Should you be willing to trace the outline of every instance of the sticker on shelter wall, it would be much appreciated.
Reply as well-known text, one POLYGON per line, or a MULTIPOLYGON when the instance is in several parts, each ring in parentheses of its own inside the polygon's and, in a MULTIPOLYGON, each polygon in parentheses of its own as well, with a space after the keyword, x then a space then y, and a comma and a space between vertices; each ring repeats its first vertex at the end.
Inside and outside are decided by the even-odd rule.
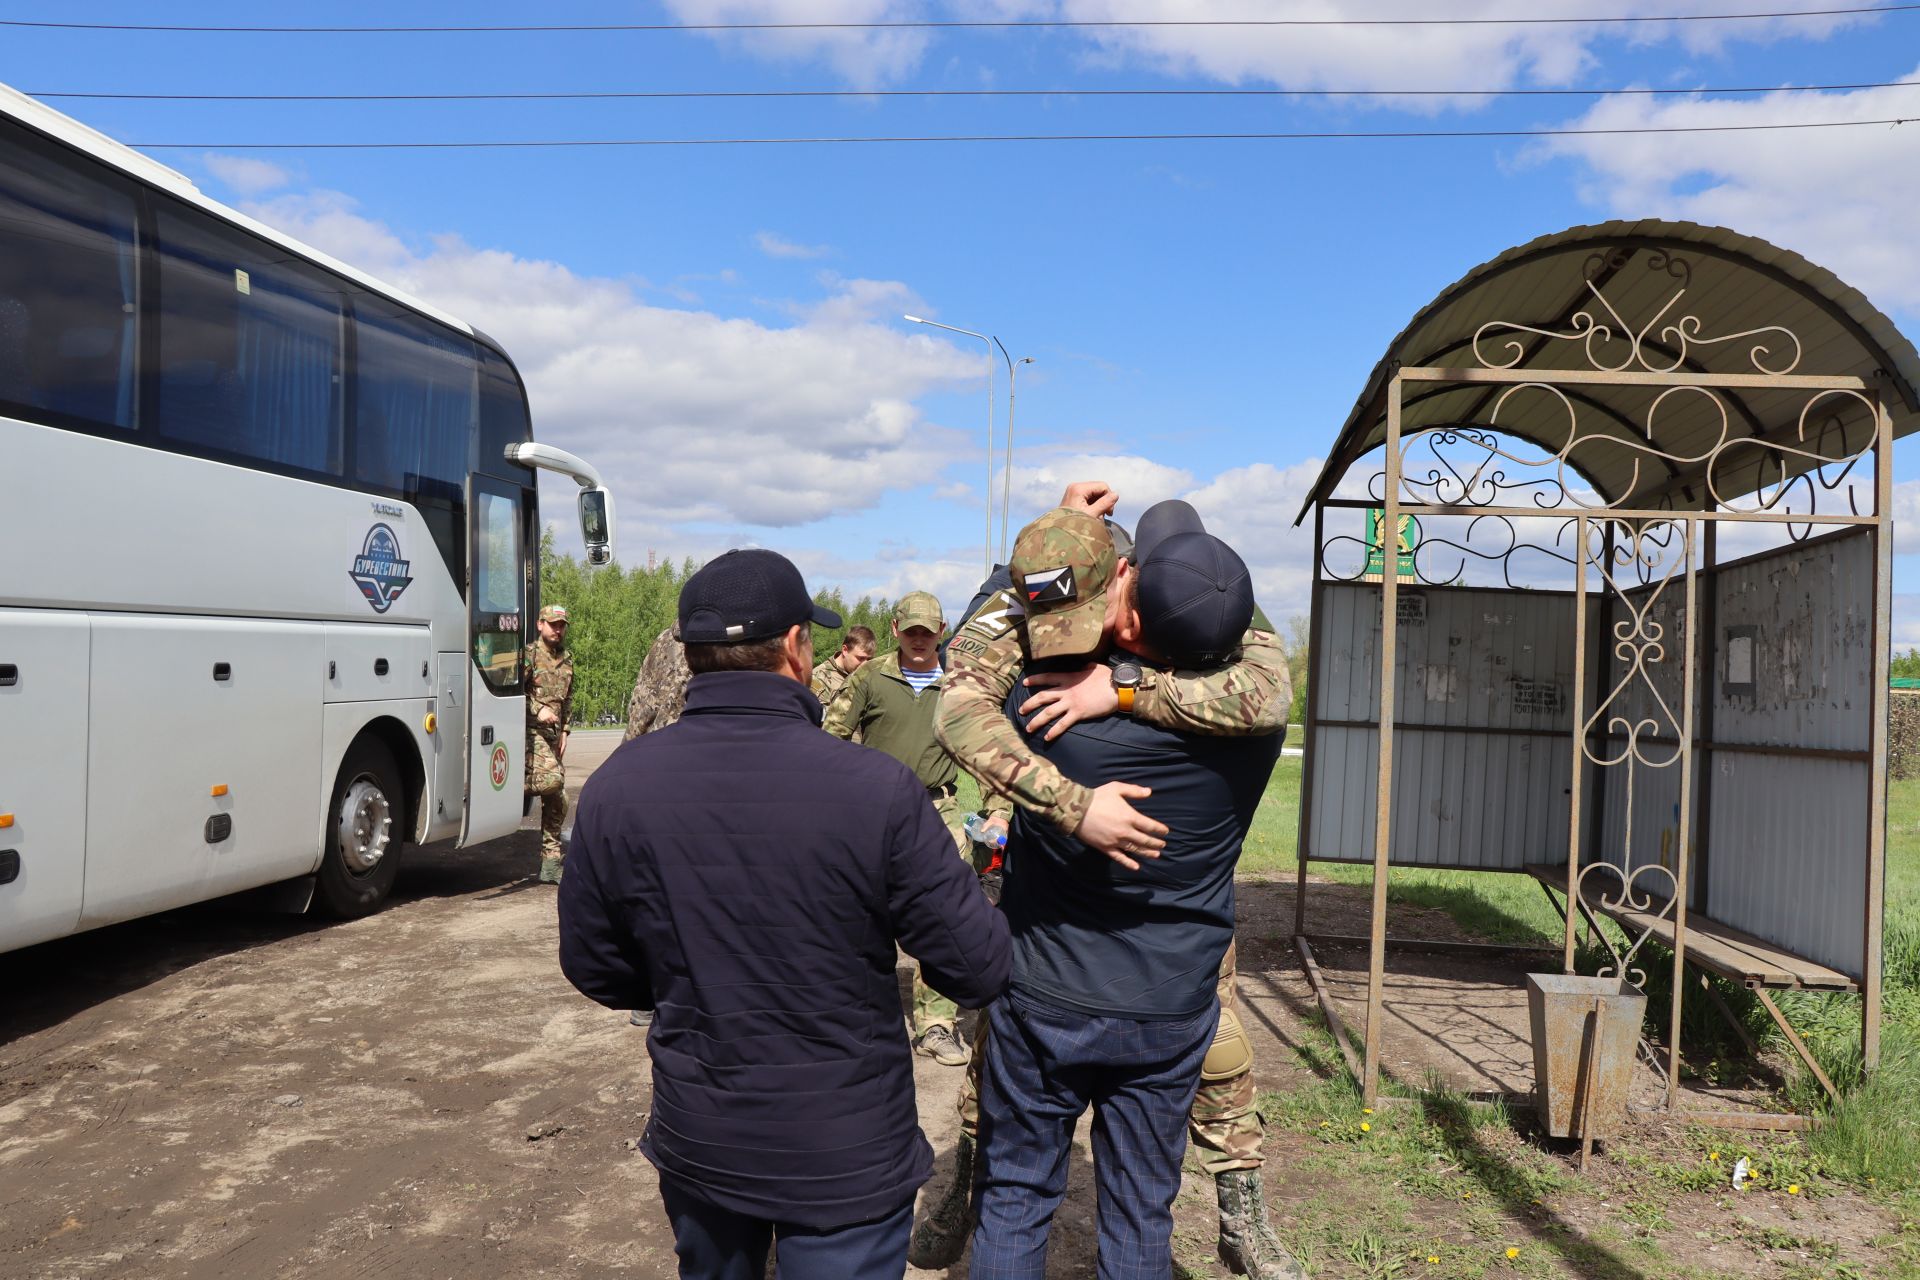
POLYGON ((1563 685, 1552 681, 1512 675, 1510 679, 1513 711, 1524 714, 1563 714, 1567 707, 1566 691, 1563 685))
POLYGON ((1456 701, 1460 680, 1460 673, 1457 669, 1443 665, 1427 664, 1423 667, 1425 695, 1429 702, 1452 703, 1456 701))
POLYGON ((243 295, 251 295, 250 275, 246 270, 236 268, 234 272, 235 287, 237 292, 243 295))
MULTIPOLYGON (((1424 626, 1428 619, 1428 601, 1424 592, 1402 590, 1397 594, 1396 605, 1396 615, 1400 625, 1424 626)), ((1382 607, 1380 598, 1376 597, 1376 615, 1382 607)))
POLYGON ((1756 647, 1759 627, 1749 624, 1729 627, 1725 629, 1726 665, 1722 692, 1725 697, 1753 697, 1756 693, 1756 647))

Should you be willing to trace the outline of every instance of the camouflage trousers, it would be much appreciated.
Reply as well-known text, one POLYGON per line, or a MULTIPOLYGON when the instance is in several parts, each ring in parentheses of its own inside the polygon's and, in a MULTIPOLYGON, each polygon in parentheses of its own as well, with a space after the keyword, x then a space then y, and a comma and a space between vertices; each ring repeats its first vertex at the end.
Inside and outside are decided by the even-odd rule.
POLYGON ((559 859, 564 855, 561 837, 564 819, 568 810, 564 772, 553 743, 539 733, 530 730, 528 734, 525 790, 530 795, 538 797, 541 803, 541 853, 543 858, 559 859))
MULTIPOLYGON (((911 1023, 913 1039, 917 1041, 926 1031, 939 1026, 953 1029, 958 1007, 951 1001, 923 983, 916 963, 913 977, 911 1023)), ((960 856, 972 865, 970 854, 971 843, 964 830, 966 814, 961 810, 953 788, 929 790, 929 798, 954 839, 960 856)))
MULTIPOLYGON (((1264 1129, 1257 1111, 1250 1052, 1244 1042, 1232 1061, 1233 1070, 1219 1073, 1203 1065, 1203 1079, 1189 1114, 1189 1137, 1207 1173, 1214 1176, 1235 1170, 1259 1168, 1263 1162, 1261 1147, 1264 1129), (1217 1073, 1221 1078, 1205 1079, 1217 1073)), ((981 1017, 972 1056, 956 1105, 964 1134, 977 1138, 978 1102, 982 1065, 987 1049, 987 1019, 981 1017)), ((1222 1012, 1221 1028, 1207 1062, 1214 1062, 1224 1034, 1237 1025, 1236 948, 1231 943, 1222 961, 1216 992, 1222 1012)))

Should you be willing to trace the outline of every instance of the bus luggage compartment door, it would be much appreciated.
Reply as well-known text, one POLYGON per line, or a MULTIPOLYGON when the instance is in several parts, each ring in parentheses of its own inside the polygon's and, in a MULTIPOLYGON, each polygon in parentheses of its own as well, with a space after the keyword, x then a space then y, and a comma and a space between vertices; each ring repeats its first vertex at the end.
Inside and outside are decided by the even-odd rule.
POLYGON ((310 872, 318 862, 324 804, 320 788, 325 634, 320 624, 244 619, 94 613, 92 617, 92 703, 100 710, 90 735, 86 886, 83 921, 89 927, 163 910, 310 872))
POLYGON ((79 919, 84 879, 89 703, 90 622, 85 613, 0 609, 0 946, 0 951, 71 934, 79 919))

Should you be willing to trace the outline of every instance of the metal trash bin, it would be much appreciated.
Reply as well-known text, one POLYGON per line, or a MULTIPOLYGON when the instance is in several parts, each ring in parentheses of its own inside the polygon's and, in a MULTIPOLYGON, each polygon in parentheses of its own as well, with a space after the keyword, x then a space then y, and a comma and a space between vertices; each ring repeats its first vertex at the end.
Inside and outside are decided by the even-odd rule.
POLYGON ((1619 978, 1555 974, 1528 974, 1528 1000, 1535 1066, 1536 1104, 1542 1124, 1553 1137, 1603 1139, 1617 1132, 1624 1117, 1646 1005, 1646 995, 1619 978))

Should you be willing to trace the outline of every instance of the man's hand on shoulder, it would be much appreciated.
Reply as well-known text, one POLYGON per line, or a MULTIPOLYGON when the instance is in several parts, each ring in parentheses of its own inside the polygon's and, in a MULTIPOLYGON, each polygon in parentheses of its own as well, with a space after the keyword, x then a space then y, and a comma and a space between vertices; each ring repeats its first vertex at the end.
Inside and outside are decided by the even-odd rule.
POLYGON ((1114 780, 1095 788, 1086 815, 1074 833, 1082 842, 1103 853, 1128 870, 1139 870, 1136 857, 1158 858, 1169 828, 1136 810, 1129 801, 1151 796, 1151 788, 1114 780))
POLYGON ((1094 663, 1078 671, 1029 675, 1023 681, 1024 687, 1035 691, 1019 707, 1020 715, 1032 717, 1026 723, 1030 732, 1050 725, 1044 739, 1050 743, 1076 723, 1105 717, 1118 709, 1118 696, 1112 681, 1111 668, 1104 663, 1094 663))

